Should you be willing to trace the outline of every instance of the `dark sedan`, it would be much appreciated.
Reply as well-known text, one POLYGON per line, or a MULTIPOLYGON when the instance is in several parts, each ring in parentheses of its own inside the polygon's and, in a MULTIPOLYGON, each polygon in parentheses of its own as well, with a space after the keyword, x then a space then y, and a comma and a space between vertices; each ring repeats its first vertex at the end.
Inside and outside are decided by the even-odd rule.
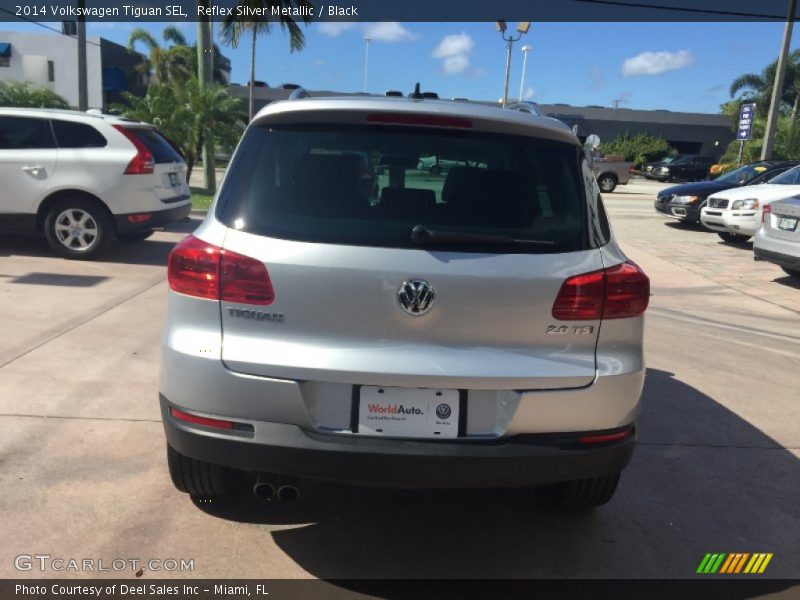
POLYGON ((666 188, 658 194, 655 204, 655 209, 663 215, 686 222, 700 222, 700 211, 705 206, 707 197, 722 190, 748 185, 754 185, 763 183, 794 166, 799 165, 800 161, 781 162, 773 161, 762 161, 746 165, 719 177, 712 181, 703 181, 679 185, 666 188))
POLYGON ((667 166, 677 160, 681 159, 684 155, 676 155, 674 156, 669 156, 660 161, 644 163, 641 168, 641 172, 646 179, 653 179, 653 171, 663 166, 667 166))
POLYGON ((666 165, 655 167, 651 172, 651 178, 661 181, 695 181, 706 179, 710 168, 717 161, 712 157, 708 156, 690 155, 685 155, 666 165))

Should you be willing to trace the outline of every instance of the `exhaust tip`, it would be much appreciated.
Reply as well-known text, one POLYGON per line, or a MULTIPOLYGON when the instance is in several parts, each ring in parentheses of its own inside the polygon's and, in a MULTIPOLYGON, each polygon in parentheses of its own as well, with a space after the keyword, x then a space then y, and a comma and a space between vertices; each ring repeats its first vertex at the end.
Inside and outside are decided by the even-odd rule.
POLYGON ((298 488, 292 485, 283 485, 278 488, 277 492, 277 496, 279 500, 284 501, 296 501, 300 498, 300 493, 298 488))
POLYGON ((276 490, 275 486, 271 483, 267 482, 257 482, 252 489, 253 495, 257 497, 267 501, 273 501, 276 497, 276 490))

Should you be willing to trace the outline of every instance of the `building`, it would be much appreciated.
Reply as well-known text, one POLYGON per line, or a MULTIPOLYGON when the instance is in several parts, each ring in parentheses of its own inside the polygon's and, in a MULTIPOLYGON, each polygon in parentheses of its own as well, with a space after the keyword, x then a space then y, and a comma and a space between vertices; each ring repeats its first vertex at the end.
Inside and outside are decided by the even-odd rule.
MULTIPOLYGON (((36 86, 48 88, 66 99, 71 106, 78 107, 78 92, 77 37, 65 34, 57 34, 0 31, 0 81, 29 82, 36 86)), ((110 103, 121 101, 121 92, 128 91, 141 95, 146 91, 147 77, 135 68, 146 60, 140 53, 131 53, 125 47, 105 39, 96 37, 87 37, 86 52, 87 65, 88 103, 90 108, 105 109, 110 103)), ((65 31, 69 30, 70 23, 65 23, 65 31)))
MULTIPOLYGON (((677 152, 710 155, 719 159, 729 144, 736 137, 729 116, 717 114, 675 112, 665 110, 638 110, 623 108, 616 109, 597 106, 575 107, 565 104, 540 104, 539 109, 543 114, 560 120, 570 126, 582 140, 592 134, 598 135, 603 142, 627 133, 631 135, 642 132, 665 138, 677 152)), ((274 88, 259 85, 255 89, 255 106, 257 110, 274 101, 287 99, 294 89, 290 84, 274 88)), ((231 94, 246 100, 248 96, 248 86, 232 85, 230 89, 231 94)), ((351 95, 327 91, 308 91, 312 96, 351 95)))

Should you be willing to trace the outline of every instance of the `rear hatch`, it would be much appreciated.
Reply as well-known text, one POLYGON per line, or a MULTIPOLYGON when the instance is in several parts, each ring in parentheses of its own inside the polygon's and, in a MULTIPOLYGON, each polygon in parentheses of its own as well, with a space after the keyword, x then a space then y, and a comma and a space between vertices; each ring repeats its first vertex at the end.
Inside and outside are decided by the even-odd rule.
POLYGON ((771 203, 771 214, 766 214, 764 220, 764 225, 766 233, 771 237, 788 241, 800 242, 800 198, 794 198, 778 202, 771 203))
POLYGON ((553 305, 566 278, 603 269, 600 250, 587 246, 586 206, 580 149, 574 144, 525 136, 483 132, 471 128, 438 128, 368 124, 362 116, 351 124, 255 125, 246 132, 221 191, 216 217, 230 227, 223 244, 232 261, 248 256, 233 271, 246 275, 251 258, 266 266, 274 298, 244 292, 221 302, 224 364, 235 372, 259 376, 355 384, 484 389, 547 389, 589 386, 595 377, 595 349, 600 322, 596 319, 562 321, 553 317, 553 305), (421 157, 434 157, 448 169, 431 172, 421 157), (368 156, 372 172, 365 172, 363 156, 368 156))
MULTIPOLYGON (((140 156, 146 159, 148 154, 152 157, 152 171, 149 166, 145 167, 146 174, 152 174, 146 178, 138 177, 136 181, 153 192, 165 204, 187 200, 190 192, 186 177, 187 171, 187 166, 176 145, 151 126, 143 125, 127 125, 123 126, 127 138, 137 147, 137 160, 140 156)), ((138 172, 133 174, 142 175, 138 172)))

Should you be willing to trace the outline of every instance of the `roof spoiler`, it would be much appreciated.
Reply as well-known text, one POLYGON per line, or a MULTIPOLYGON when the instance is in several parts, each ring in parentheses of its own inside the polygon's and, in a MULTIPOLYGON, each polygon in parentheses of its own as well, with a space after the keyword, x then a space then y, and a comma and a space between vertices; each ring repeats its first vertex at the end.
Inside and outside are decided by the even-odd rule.
POLYGON ((309 92, 305 88, 299 87, 293 90, 288 99, 290 100, 294 100, 306 98, 310 98, 311 96, 309 92))

